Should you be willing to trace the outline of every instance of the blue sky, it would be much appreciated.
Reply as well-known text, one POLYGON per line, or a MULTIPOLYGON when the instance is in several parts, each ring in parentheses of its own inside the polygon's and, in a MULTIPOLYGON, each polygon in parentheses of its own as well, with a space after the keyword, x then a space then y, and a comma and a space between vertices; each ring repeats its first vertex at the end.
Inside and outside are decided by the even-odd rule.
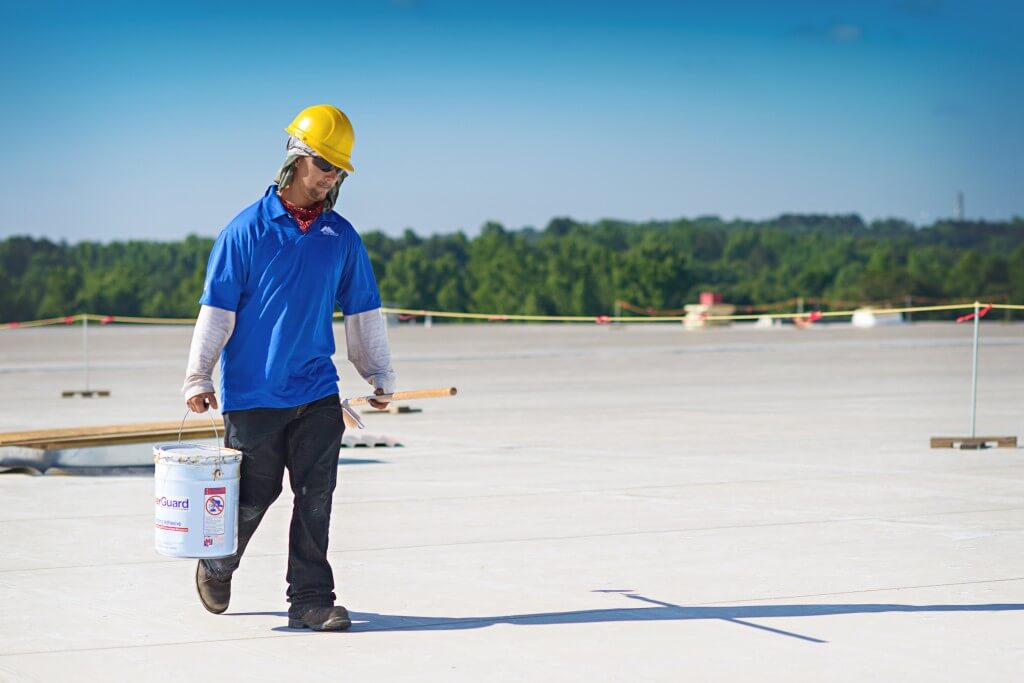
POLYGON ((303 106, 326 101, 345 109, 356 127, 355 175, 345 182, 338 208, 361 230, 474 233, 489 219, 510 227, 543 226, 552 218, 648 220, 713 214, 758 219, 789 212, 857 212, 866 218, 897 216, 920 224, 951 215, 956 191, 965 192, 967 216, 996 220, 1024 214, 1024 41, 1020 37, 1024 3, 947 0, 644 2, 471 2, 432 0, 316 3, 259 2, 29 3, 0 10, 3 163, 0 190, 5 209, 0 235, 23 234, 68 240, 177 239, 190 233, 213 236, 231 217, 262 194, 283 158, 286 125, 303 106))

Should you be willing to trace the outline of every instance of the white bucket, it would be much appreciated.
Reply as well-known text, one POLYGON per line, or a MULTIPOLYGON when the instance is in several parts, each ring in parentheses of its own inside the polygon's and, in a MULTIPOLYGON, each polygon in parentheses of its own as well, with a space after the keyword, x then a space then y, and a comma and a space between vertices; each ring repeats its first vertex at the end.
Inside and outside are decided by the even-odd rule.
POLYGON ((237 550, 238 505, 241 452, 230 448, 179 443, 154 446, 155 478, 155 550, 162 555, 189 558, 214 558, 230 556, 237 550))

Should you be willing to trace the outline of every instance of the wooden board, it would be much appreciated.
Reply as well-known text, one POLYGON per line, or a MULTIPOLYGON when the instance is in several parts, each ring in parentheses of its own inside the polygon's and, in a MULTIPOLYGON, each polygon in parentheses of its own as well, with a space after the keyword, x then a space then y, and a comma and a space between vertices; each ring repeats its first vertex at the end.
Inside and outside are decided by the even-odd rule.
POLYGON ((219 437, 223 435, 223 419, 216 419, 213 423, 209 420, 187 420, 182 428, 182 422, 166 422, 67 428, 5 433, 0 433, 0 446, 16 446, 49 450, 121 444, 168 442, 177 441, 180 427, 182 440, 215 438, 214 423, 219 437))
POLYGON ((1005 448, 1017 448, 1017 436, 981 436, 979 437, 932 437, 930 441, 931 448, 952 448, 969 449, 971 450, 992 447, 1005 448))

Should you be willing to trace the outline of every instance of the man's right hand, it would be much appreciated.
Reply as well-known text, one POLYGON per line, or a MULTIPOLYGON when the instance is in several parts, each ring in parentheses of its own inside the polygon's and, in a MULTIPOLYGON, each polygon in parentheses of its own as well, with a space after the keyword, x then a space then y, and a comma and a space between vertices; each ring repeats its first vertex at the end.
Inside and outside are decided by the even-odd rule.
POLYGON ((209 392, 195 395, 189 398, 186 402, 190 410, 195 413, 205 413, 211 406, 214 410, 219 408, 215 393, 209 392))

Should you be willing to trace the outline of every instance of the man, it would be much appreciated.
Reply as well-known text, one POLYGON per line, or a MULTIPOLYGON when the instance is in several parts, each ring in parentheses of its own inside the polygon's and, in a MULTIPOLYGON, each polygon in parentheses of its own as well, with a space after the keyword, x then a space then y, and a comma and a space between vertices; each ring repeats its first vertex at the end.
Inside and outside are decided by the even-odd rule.
MULTIPOLYGON (((218 237, 210 256, 183 389, 189 409, 199 413, 219 406, 211 379, 216 359, 220 357, 226 446, 242 451, 237 554, 230 557, 198 561, 195 584, 204 608, 218 615, 228 608, 232 578, 247 544, 266 511, 282 491, 282 478, 286 468, 294 497, 290 533, 287 577, 290 627, 340 631, 351 626, 345 607, 335 606, 333 573, 327 559, 329 520, 344 425, 338 392, 332 317, 336 305, 343 311, 348 358, 378 394, 393 392, 395 382, 377 286, 366 250, 351 224, 333 210, 342 181, 354 170, 350 158, 355 135, 346 114, 331 105, 316 105, 303 110, 285 130, 290 134, 285 162, 264 197, 234 218, 218 237)), ((370 401, 379 410, 388 404, 370 401)))

